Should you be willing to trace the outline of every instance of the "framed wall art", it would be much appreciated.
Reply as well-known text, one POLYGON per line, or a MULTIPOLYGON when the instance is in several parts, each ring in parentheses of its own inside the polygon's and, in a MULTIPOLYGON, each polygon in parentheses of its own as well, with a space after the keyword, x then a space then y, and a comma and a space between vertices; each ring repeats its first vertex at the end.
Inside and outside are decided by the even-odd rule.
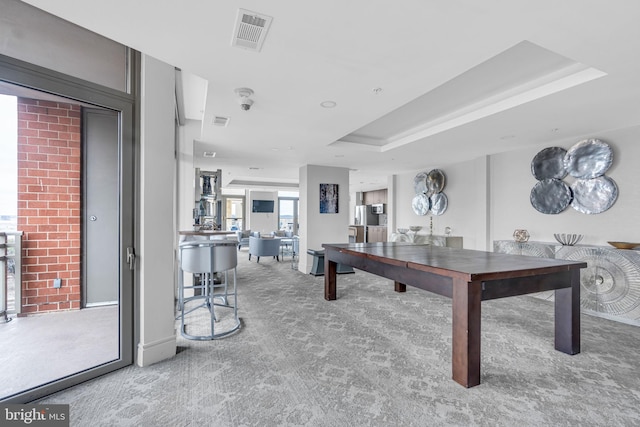
POLYGON ((338 184, 324 184, 320 183, 320 213, 326 213, 330 214, 334 213, 338 213, 339 199, 339 195, 338 184))

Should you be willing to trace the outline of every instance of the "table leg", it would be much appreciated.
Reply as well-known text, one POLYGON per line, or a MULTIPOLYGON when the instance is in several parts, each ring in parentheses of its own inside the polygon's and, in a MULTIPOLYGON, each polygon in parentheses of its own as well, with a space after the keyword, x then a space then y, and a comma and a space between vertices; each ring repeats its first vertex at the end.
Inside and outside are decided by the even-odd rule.
POLYGON ((337 263, 329 260, 327 251, 325 251, 324 262, 324 273, 325 293, 324 298, 329 301, 332 300, 336 300, 336 281, 337 263))
POLYGON ((580 324, 580 269, 573 269, 571 272, 571 288, 556 289, 555 294, 555 349, 562 352, 572 355, 580 353, 581 349, 580 324))
POLYGON ((406 292, 406 285, 397 281, 394 281, 394 288, 395 292, 406 292))
POLYGON ((468 282, 455 278, 453 283, 452 322, 452 364, 453 380, 466 387, 472 387, 480 383, 480 358, 481 282, 468 282))

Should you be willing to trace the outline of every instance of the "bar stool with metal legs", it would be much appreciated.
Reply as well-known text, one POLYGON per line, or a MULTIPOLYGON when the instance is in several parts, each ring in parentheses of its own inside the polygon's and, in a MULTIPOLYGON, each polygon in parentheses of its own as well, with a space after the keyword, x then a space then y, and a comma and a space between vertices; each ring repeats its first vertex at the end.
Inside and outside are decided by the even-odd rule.
MULTIPOLYGON (((203 240, 182 242, 179 247, 180 261, 178 301, 179 317, 181 321, 181 335, 188 339, 199 340, 210 340, 224 337, 238 330, 240 326, 237 310, 237 290, 236 279, 237 253, 235 241, 215 240, 201 241, 203 240), (198 322, 197 312, 200 308, 208 310, 208 327, 199 334, 187 333, 185 322, 188 316, 190 322, 198 322), (190 285, 184 285, 184 273, 190 273, 194 275, 194 283, 190 285), (232 275, 232 284, 229 279, 230 271, 232 275)), ((188 324, 190 329, 196 329, 197 325, 188 324)))

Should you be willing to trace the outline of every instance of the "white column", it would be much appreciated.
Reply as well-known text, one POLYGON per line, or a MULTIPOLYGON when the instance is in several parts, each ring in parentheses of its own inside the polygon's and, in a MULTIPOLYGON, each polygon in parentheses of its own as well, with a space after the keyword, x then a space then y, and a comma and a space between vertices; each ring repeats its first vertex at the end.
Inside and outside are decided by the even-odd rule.
POLYGON ((328 167, 313 165, 306 165, 300 168, 299 177, 299 189, 300 255, 298 267, 299 271, 306 273, 310 273, 312 262, 312 256, 307 255, 307 249, 322 249, 322 243, 348 243, 348 229, 350 218, 353 214, 349 209, 349 168, 328 167), (338 184, 338 214, 320 213, 320 184, 338 184))
POLYGON ((139 300, 138 337, 136 359, 138 366, 146 366, 175 355, 176 343, 174 312, 174 245, 175 223, 174 218, 175 158, 174 150, 175 78, 174 67, 143 54, 142 59, 141 117, 140 208, 140 230, 137 265, 139 273, 139 300))

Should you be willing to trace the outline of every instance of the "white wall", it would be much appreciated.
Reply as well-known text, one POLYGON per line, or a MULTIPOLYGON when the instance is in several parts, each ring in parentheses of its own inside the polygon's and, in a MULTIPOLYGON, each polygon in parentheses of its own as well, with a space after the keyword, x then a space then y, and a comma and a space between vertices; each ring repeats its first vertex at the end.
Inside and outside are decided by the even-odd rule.
MULTIPOLYGON (((640 169, 638 161, 640 157, 640 126, 626 129, 603 132, 589 137, 602 139, 612 146, 614 154, 613 164, 605 174, 616 182, 619 190, 618 199, 610 209, 600 214, 588 215, 579 212, 570 207, 562 213, 555 215, 542 214, 533 208, 529 200, 530 191, 537 181, 530 172, 531 161, 538 151, 549 146, 558 146, 568 149, 581 139, 569 140, 561 144, 546 144, 536 148, 491 156, 491 184, 492 240, 512 239, 514 230, 520 228, 527 229, 531 235, 530 240, 554 242, 553 233, 575 233, 584 234, 583 243, 601 245, 607 245, 606 241, 619 241, 640 242, 640 228, 637 223, 640 216, 640 169)), ((570 183, 570 177, 566 177, 565 182, 570 183)))
POLYGON ((245 229, 264 234, 268 234, 274 231, 278 230, 278 192, 250 191, 248 193, 246 208, 247 216, 247 221, 245 229), (252 212, 252 204, 253 200, 274 200, 274 213, 256 213, 252 212))
POLYGON ((352 214, 349 210, 349 170, 345 168, 327 167, 312 165, 307 165, 300 168, 299 178, 300 197, 299 195, 300 248, 299 271, 306 273, 311 272, 312 256, 307 255, 307 249, 322 249, 322 243, 348 243, 348 227, 352 214), (319 199, 321 183, 330 184, 338 184, 339 198, 338 214, 321 214, 319 199))
POLYGON ((173 193, 176 162, 174 153, 175 79, 174 67, 142 54, 141 120, 140 197, 140 246, 138 250, 138 267, 140 272, 139 293, 140 303, 139 307, 140 339, 137 348, 137 365, 145 366, 173 356, 176 350, 174 307, 174 242, 175 230, 173 214, 174 210, 174 200, 173 193))
MULTIPOLYGON (((619 194, 617 201, 610 209, 600 214, 592 215, 583 214, 570 207, 562 213, 555 215, 542 214, 533 208, 529 199, 531 190, 537 182, 531 173, 531 161, 540 150, 554 145, 568 149, 583 138, 572 138, 559 143, 543 143, 536 147, 483 157, 474 160, 441 167, 447 177, 444 192, 448 198, 448 209, 442 216, 433 216, 434 234, 442 234, 447 226, 452 227, 453 235, 464 236, 464 248, 492 251, 494 240, 512 240, 514 229, 525 229, 529 231, 531 241, 555 242, 553 233, 576 233, 585 235, 583 244, 607 245, 607 241, 625 241, 640 242, 640 228, 637 224, 640 216, 640 168, 637 161, 640 157, 640 126, 619 130, 607 131, 590 137, 599 138, 609 143, 614 151, 614 162, 606 174, 617 183, 619 194)), ((419 225, 424 227, 421 233, 429 233, 429 216, 418 216, 412 210, 411 201, 414 196, 413 182, 416 172, 395 174, 390 181, 390 188, 394 189, 393 214, 389 218, 390 233, 399 227, 419 225)), ((572 183, 571 177, 567 177, 564 182, 572 183)), ((434 167, 425 167, 424 171, 428 172, 434 167)))
MULTIPOLYGON (((474 160, 438 168, 445 173, 445 185, 443 191, 448 200, 448 208, 442 215, 436 216, 430 213, 424 216, 417 215, 412 208, 412 201, 415 195, 414 186, 414 179, 417 172, 405 173, 394 176, 393 184, 394 194, 393 209, 389 224, 389 233, 394 232, 398 228, 405 228, 416 225, 424 227, 419 234, 429 234, 431 218, 433 222, 433 234, 440 235, 444 234, 445 227, 451 227, 454 236, 463 236, 464 248, 485 250, 486 244, 486 234, 487 214, 486 157, 474 160)), ((425 167, 421 172, 428 172, 435 167, 425 167)))
POLYGON ((127 50, 125 46, 57 17, 18 0, 0 0, 0 53, 21 60, 122 91, 126 91, 126 76, 127 50))

